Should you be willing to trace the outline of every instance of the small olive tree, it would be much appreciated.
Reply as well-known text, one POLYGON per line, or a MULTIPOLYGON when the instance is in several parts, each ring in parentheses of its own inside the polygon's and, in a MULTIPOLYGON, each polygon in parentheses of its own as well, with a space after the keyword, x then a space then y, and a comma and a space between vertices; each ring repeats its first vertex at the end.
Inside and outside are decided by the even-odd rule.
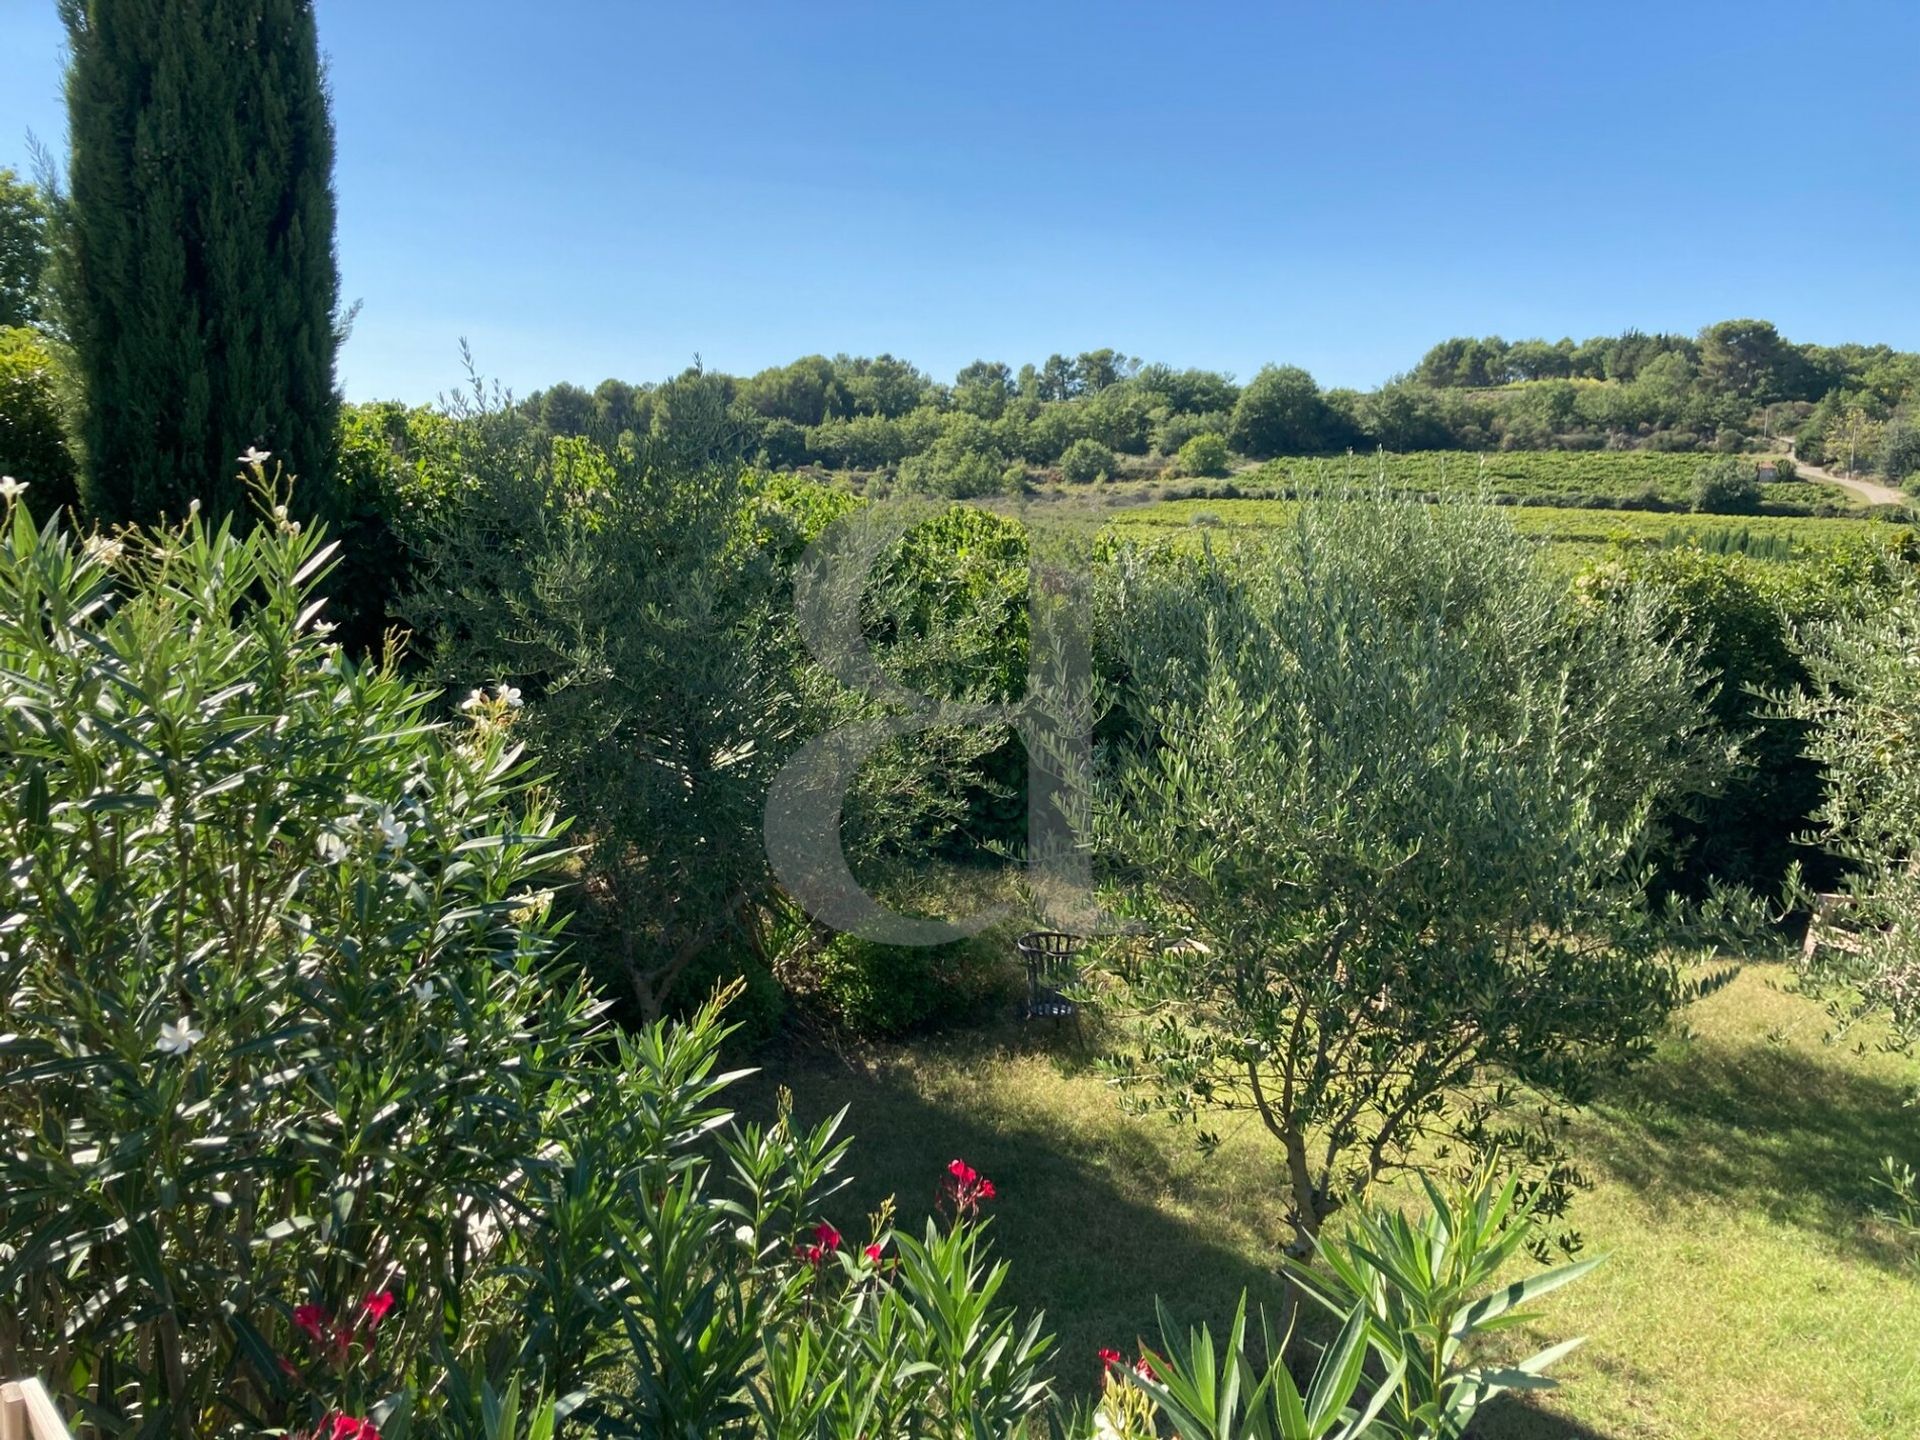
POLYGON ((1537 1136, 1505 1119, 1511 1081, 1578 1101, 1602 1074, 1644 1052, 1681 989, 1643 900, 1637 861, 1655 805, 1711 783, 1724 758, 1711 751, 1695 655, 1659 634, 1652 596, 1581 607, 1490 508, 1344 500, 1307 507, 1292 530, 1262 551, 1195 558, 1121 556, 1110 602, 1119 631, 1127 737, 1115 747, 1096 834, 1119 907, 1147 920, 1164 943, 1128 969, 1141 1017, 1120 1077, 1135 1104, 1201 1127, 1210 1112, 1250 1110, 1285 1149, 1295 1224, 1303 1236, 1436 1132, 1474 1148, 1537 1136))

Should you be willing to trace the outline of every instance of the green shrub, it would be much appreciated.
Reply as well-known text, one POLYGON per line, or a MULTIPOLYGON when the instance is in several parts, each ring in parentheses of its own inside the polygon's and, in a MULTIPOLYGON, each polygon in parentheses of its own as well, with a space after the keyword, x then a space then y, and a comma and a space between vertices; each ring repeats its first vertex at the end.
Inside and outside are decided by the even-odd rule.
POLYGON ((33 332, 23 329, 0 329, 0 473, 32 486, 32 503, 36 513, 46 515, 78 503, 77 470, 66 438, 54 360, 33 332))
POLYGON ((1074 440, 1061 455, 1058 466, 1064 478, 1070 483, 1085 484, 1109 478, 1114 471, 1115 459, 1112 449, 1091 437, 1074 440))
POLYGON ((1485 1338, 1535 1318, 1517 1308, 1593 1270, 1601 1261, 1592 1258, 1496 1286, 1531 1237, 1533 1201, 1522 1202, 1517 1180, 1500 1184, 1484 1169, 1451 1196, 1423 1177, 1431 1208, 1417 1220, 1391 1209, 1369 1208, 1339 1241, 1315 1240, 1319 1268, 1288 1259, 1285 1266, 1304 1291, 1342 1321, 1364 1316, 1364 1333, 1387 1369, 1383 1425, 1388 1434, 1417 1440, 1458 1440, 1468 1433, 1478 1408, 1505 1391, 1553 1388, 1544 1371, 1582 1343, 1579 1339, 1556 1345, 1514 1363, 1486 1363, 1476 1358, 1485 1338))
POLYGON ((829 1015, 849 1033, 864 1038, 896 1038, 931 1026, 979 1019, 998 1002, 1011 999, 1011 963, 1002 944, 981 936, 937 946, 899 946, 870 941, 846 933, 832 937, 813 962, 813 981, 820 1002, 829 1015))
POLYGON ((1805 863, 1824 887, 1838 878, 1836 866, 1800 842, 1821 799, 1819 768, 1804 753, 1806 730, 1795 722, 1769 718, 1761 694, 1797 689, 1807 676, 1791 640, 1795 629, 1857 612, 1888 597, 1890 573, 1875 545, 1844 546, 1795 556, 1766 554, 1771 539, 1729 530, 1655 549, 1623 553, 1591 567, 1575 580, 1576 594, 1593 603, 1615 603, 1636 587, 1651 586, 1663 596, 1662 634, 1697 650, 1712 687, 1711 710, 1722 735, 1741 746, 1741 758, 1710 805, 1664 811, 1654 849, 1659 883, 1701 897, 1715 884, 1745 885, 1767 895, 1778 892, 1793 864, 1805 863))
POLYGON ((1692 507, 1696 512, 1723 514, 1757 514, 1764 494, 1753 462, 1731 455, 1727 455, 1703 465, 1697 473, 1693 486, 1692 507))
POLYGON ((276 508, 242 540, 201 526, 84 544, 0 501, 0 862, 12 897, 0 915, 0 1166, 0 1373, 44 1375, 93 1433, 113 1436, 390 1433, 518 1438, 522 1405, 541 1436, 564 1408, 573 1434, 799 1436, 1016 1434, 1046 1398, 1044 1334, 994 1302, 1007 1271, 987 1258, 977 1218, 990 1189, 956 1160, 941 1224, 896 1234, 887 1208, 851 1246, 826 1217, 844 1147, 836 1124, 733 1127, 720 1103, 718 1004, 615 1038, 572 967, 557 967, 550 884, 565 853, 516 734, 525 721, 513 690, 489 689, 446 728, 426 720, 434 696, 388 668, 354 666, 323 633, 316 598, 328 551, 276 508))
POLYGON ((1215 477, 1227 475, 1230 465, 1230 452, 1224 436, 1216 433, 1204 433, 1192 437, 1180 448, 1176 457, 1175 468, 1179 474, 1200 477, 1215 477))
POLYGON ((1798 467, 1793 457, 1784 455, 1776 458, 1774 462, 1774 477, 1777 482, 1785 483, 1797 481, 1798 477, 1798 467))

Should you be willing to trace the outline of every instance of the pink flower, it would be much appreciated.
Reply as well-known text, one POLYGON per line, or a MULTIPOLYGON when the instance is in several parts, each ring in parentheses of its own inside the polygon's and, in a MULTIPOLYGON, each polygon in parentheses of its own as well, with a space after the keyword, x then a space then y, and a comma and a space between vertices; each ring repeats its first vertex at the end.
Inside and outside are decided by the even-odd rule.
POLYGON ((330 1315, 320 1306, 309 1304, 294 1307, 292 1314, 293 1323, 308 1336, 315 1345, 327 1345, 331 1338, 328 1332, 332 1323, 330 1315))
POLYGON ((960 1159, 954 1159, 947 1168, 947 1178, 943 1183, 941 1198, 942 1208, 950 1208, 955 1218, 970 1217, 975 1214, 982 1203, 995 1199, 997 1193, 992 1182, 979 1174, 975 1168, 960 1159))
POLYGON ((371 1421, 349 1417, 342 1414, 334 1414, 329 1419, 330 1429, 326 1432, 327 1440, 380 1440, 379 1432, 371 1421))
POLYGON ((1158 1378, 1147 1356, 1143 1353, 1136 1361, 1133 1367, 1136 1373, 1142 1377, 1151 1380, 1158 1378))
POLYGON ((372 1330, 385 1318, 395 1304, 394 1296, 388 1291, 383 1290, 369 1294, 364 1300, 362 1312, 368 1329, 372 1330))
POLYGON ((796 1257, 808 1264, 816 1268, 820 1266, 827 1252, 818 1244, 806 1245, 798 1243, 795 1247, 796 1257))

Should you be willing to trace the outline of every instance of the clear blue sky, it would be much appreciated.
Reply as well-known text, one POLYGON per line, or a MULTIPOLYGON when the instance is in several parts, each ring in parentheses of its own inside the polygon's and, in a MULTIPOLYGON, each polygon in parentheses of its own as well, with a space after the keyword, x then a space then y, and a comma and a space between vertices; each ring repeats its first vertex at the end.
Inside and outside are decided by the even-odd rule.
MULTIPOLYGON (((459 380, 458 338, 469 337, 481 368, 521 392, 556 380, 659 379, 691 360, 742 373, 809 352, 895 352, 944 377, 976 356, 1020 362, 1097 346, 1250 374, 1267 359, 1305 364, 1326 384, 1374 385, 1450 333, 1575 336, 1634 327, 1690 331, 1721 317, 1762 315, 1798 341, 1878 340, 1920 348, 1920 4, 1197 3, 640 3, 636 0, 318 0, 335 99, 344 293, 364 306, 341 365, 348 395, 426 400, 459 380)), ((0 0, 0 164, 23 158, 28 129, 61 148, 60 38, 52 0, 0 0)))

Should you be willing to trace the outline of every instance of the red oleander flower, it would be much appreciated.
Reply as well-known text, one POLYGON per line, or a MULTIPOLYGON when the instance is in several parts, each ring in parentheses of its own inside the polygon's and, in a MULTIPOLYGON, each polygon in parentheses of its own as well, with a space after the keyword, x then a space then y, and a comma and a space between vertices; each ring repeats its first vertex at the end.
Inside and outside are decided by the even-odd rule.
POLYGON ((1136 1361, 1133 1367, 1137 1374, 1146 1379, 1155 1380, 1157 1376, 1147 1356, 1143 1354, 1136 1361))
POLYGON ((820 1266, 827 1252, 821 1245, 816 1243, 811 1245, 797 1244, 794 1249, 797 1258, 816 1268, 820 1266))
POLYGON ((395 1304, 394 1296, 389 1292, 384 1290, 369 1294, 363 1303, 363 1313, 369 1330, 375 1328, 386 1316, 395 1304))
POLYGON ((881 1261, 883 1252, 880 1244, 874 1243, 866 1246, 863 1252, 867 1260, 877 1266, 881 1261))
POLYGON ((332 1339, 328 1333, 331 1326, 331 1317, 323 1308, 316 1305, 307 1304, 294 1307, 292 1314, 293 1323, 317 1345, 325 1345, 332 1339))
POLYGON ((1109 1347, 1101 1347, 1097 1353, 1098 1357, 1102 1364, 1103 1370, 1119 1366, 1122 1362, 1122 1356, 1117 1350, 1109 1347))
POLYGON ((815 1228, 813 1233, 819 1247, 827 1251, 837 1250, 841 1247, 842 1239, 840 1232, 828 1222, 822 1221, 815 1228))
POLYGON ((955 1159, 947 1166, 947 1178, 942 1186, 941 1205, 943 1209, 950 1208, 955 1218, 971 1217, 983 1202, 995 1199, 997 1192, 992 1182, 979 1174, 975 1168, 960 1159, 955 1159))
POLYGON ((329 1420, 330 1428, 325 1432, 328 1440, 380 1440, 379 1432, 371 1421, 353 1418, 342 1414, 334 1414, 329 1420))

